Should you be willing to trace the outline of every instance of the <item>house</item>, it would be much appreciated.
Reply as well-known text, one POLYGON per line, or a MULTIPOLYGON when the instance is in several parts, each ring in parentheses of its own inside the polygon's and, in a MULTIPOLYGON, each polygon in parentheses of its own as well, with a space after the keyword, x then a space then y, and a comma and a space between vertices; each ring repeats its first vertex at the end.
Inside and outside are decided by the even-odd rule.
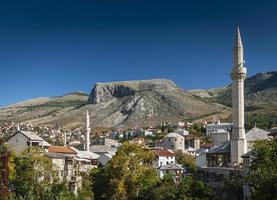
POLYGON ((77 163, 79 167, 78 171, 87 173, 93 168, 97 168, 98 164, 98 159, 100 156, 98 154, 88 151, 79 150, 73 147, 70 147, 72 150, 76 152, 76 157, 74 159, 77 163))
POLYGON ((153 150, 154 155, 155 153, 155 158, 153 162, 153 167, 157 169, 158 173, 160 178, 162 178, 167 174, 174 174, 175 176, 175 180, 180 179, 184 172, 184 168, 181 165, 177 164, 176 163, 175 156, 173 152, 169 150, 165 149, 160 149, 162 150, 153 150))
POLYGON ((189 135, 185 135, 184 138, 184 145, 185 151, 189 152, 187 151, 194 149, 195 152, 196 150, 200 149, 200 138, 198 136, 191 134, 189 135))
POLYGON ((47 156, 51 159, 52 163, 52 166, 53 170, 57 170, 58 172, 58 177, 59 177, 61 181, 65 181, 66 182, 69 189, 71 191, 76 194, 77 194, 78 189, 82 187, 82 178, 79 173, 78 169, 79 169, 78 163, 75 158, 76 158, 77 153, 75 151, 68 147, 64 146, 51 146, 45 154, 47 156))
POLYGON ((229 167, 231 164, 231 141, 227 141, 220 146, 215 146, 210 149, 206 154, 207 161, 207 166, 212 167, 229 167))
POLYGON ((170 149, 175 151, 180 150, 183 152, 185 148, 184 147, 184 137, 177 133, 175 133, 173 132, 168 134, 164 137, 163 144, 164 149, 170 149))
POLYGON ((169 150, 165 149, 160 149, 162 150, 153 150, 154 155, 155 153, 155 158, 153 162, 154 169, 155 167, 156 169, 162 166, 163 165, 167 165, 171 163, 176 163, 175 158, 175 156, 173 152, 169 150))
POLYGON ((189 132, 187 130, 183 129, 177 129, 175 132, 183 136, 189 135, 189 132))
POLYGON ((37 135, 33 132, 25 131, 16 131, 6 142, 6 143, 9 149, 15 151, 16 154, 19 154, 23 152, 27 148, 35 146, 40 147, 44 149, 48 149, 51 145, 42 138, 37 135))
POLYGON ((232 130, 233 124, 234 123, 221 123, 219 120, 218 122, 209 124, 207 124, 206 129, 206 134, 207 136, 211 135, 216 132, 220 129, 222 129, 229 132, 232 130))
POLYGON ((202 153, 202 154, 196 156, 195 161, 197 167, 199 167, 206 166, 206 162, 207 158, 206 157, 206 153, 202 153))
POLYGON ((108 153, 112 155, 112 153, 113 155, 115 151, 116 153, 117 148, 113 148, 107 145, 93 145, 91 146, 90 147, 90 151, 97 154, 101 156, 103 154, 108 153))
POLYGON ((184 173, 184 168, 179 164, 174 163, 170 163, 170 164, 160 166, 158 169, 159 173, 159 177, 162 178, 167 174, 170 174, 175 175, 175 181, 178 182, 179 182, 179 180, 183 177, 184 173))
POLYGON ((266 131, 258 128, 256 127, 253 128, 246 133, 247 147, 247 151, 250 151, 252 148, 254 143, 259 140, 269 140, 269 135, 268 137, 269 132, 266 131))
POLYGON ((101 155, 100 156, 98 159, 98 165, 101 166, 105 166, 106 165, 108 161, 110 161, 115 154, 115 152, 111 153, 112 152, 108 153, 105 153, 101 155))
POLYGON ((214 132, 213 133, 212 135, 211 133, 211 140, 213 145, 220 146, 227 141, 230 140, 230 133, 227 131, 223 129, 218 129, 214 132))

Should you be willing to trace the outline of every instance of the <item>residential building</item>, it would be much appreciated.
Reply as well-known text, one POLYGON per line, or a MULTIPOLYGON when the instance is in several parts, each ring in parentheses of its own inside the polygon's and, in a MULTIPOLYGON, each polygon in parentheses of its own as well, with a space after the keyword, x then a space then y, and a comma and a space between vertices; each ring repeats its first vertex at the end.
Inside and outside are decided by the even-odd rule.
POLYGON ((230 132, 232 130, 233 124, 231 123, 221 123, 219 120, 218 122, 209 124, 206 125, 206 135, 208 136, 213 134, 214 133, 218 132, 218 130, 222 130, 222 129, 228 132, 230 132))
POLYGON ((181 150, 183 152, 185 148, 184 147, 184 137, 177 133, 170 133, 166 135, 163 140, 163 148, 165 149, 169 149, 177 151, 177 150, 181 150))
POLYGON ((211 140, 213 145, 220 146, 227 141, 230 140, 230 133, 227 131, 223 129, 219 129, 212 134, 211 135, 211 140))
POLYGON ((35 146, 40 147, 44 149, 48 149, 51 145, 42 138, 37 135, 33 132, 25 131, 16 131, 6 142, 6 143, 9 149, 14 151, 17 154, 19 154, 23 152, 27 148, 35 146))
POLYGON ((251 151, 254 143, 259 140, 269 140, 269 135, 268 137, 269 132, 258 128, 256 126, 250 130, 246 133, 247 149, 247 151, 251 151))
POLYGON ((155 158, 153 162, 153 164, 154 168, 158 168, 162 166, 163 165, 167 165, 171 163, 176 163, 174 153, 171 151, 166 149, 162 149, 160 150, 153 150, 154 154, 155 154, 155 158))

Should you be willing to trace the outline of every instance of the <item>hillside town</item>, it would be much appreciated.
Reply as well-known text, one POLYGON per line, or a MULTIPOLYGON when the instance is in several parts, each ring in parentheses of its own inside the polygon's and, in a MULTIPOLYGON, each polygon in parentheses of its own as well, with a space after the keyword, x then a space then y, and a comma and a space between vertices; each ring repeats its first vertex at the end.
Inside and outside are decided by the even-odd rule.
MULTIPOLYGON (((188 180, 194 183, 191 191, 197 187, 202 188, 201 192, 196 191, 195 195, 203 194, 208 197, 197 197, 182 198, 178 196, 170 199, 228 199, 227 192, 222 192, 220 188, 235 180, 234 174, 246 181, 242 181, 238 193, 233 193, 229 199, 240 199, 247 200, 254 199, 253 184, 247 180, 252 164, 255 160, 259 142, 276 142, 277 127, 273 124, 269 129, 260 128, 256 124, 247 131, 245 127, 244 81, 248 72, 244 64, 243 44, 239 29, 237 27, 233 51, 233 65, 230 75, 232 82, 232 92, 231 119, 226 118, 221 120, 185 120, 177 122, 166 121, 156 125, 123 130, 118 128, 102 131, 93 129, 92 119, 96 114, 89 109, 82 113, 85 119, 81 129, 69 129, 62 126, 52 127, 37 125, 27 122, 14 121, 6 122, 0 127, 0 137, 1 145, 0 182, 1 200, 12 199, 18 195, 14 188, 20 188, 17 183, 20 179, 20 168, 24 172, 34 170, 34 176, 32 181, 38 183, 63 184, 72 198, 87 195, 85 199, 160 199, 155 192, 155 197, 146 195, 154 188, 159 188, 163 180, 169 183, 165 188, 175 184, 180 194, 181 186, 188 180), (147 175, 151 174, 154 170, 155 183, 148 182, 147 175), (134 178, 139 180, 142 175, 146 177, 142 182, 132 182, 134 178), (81 191, 91 191, 93 187, 93 195, 81 191), (8 193, 13 193, 13 197, 8 197, 8 193), (147 188, 150 183, 155 186, 147 188), (106 194, 105 187, 110 188, 106 194), (27 162, 29 158, 31 167, 27 162), (107 185, 106 178, 110 181, 107 185), (132 185, 131 183, 141 183, 132 185)), ((166 196, 169 192, 163 188, 159 194, 166 196)), ((271 197, 277 198, 275 191, 271 197)), ((276 190, 276 179, 274 185, 276 190)), ((55 199, 51 197, 44 198, 55 199)))

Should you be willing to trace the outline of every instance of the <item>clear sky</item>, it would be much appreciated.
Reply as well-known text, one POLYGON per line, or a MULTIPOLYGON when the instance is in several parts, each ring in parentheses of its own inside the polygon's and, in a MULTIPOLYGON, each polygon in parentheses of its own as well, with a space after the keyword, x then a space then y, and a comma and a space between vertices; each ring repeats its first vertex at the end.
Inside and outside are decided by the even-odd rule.
POLYGON ((74 91, 82 91, 89 93, 95 82, 160 78, 168 78, 172 80, 184 89, 204 88, 203 89, 225 86, 230 83, 229 73, 232 65, 232 50, 235 28, 239 24, 244 45, 246 65, 248 69, 248 76, 260 72, 277 70, 277 1, 257 0, 232 1, 228 0, 179 0, 86 0, 18 0, 0 1, 0 106, 6 105, 30 98, 45 96, 55 96, 74 91))

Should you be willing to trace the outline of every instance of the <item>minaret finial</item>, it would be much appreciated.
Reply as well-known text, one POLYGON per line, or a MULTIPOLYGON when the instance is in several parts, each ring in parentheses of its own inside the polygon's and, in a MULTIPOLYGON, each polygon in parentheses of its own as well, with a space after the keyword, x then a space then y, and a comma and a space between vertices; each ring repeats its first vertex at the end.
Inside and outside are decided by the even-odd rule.
POLYGON ((241 38, 239 26, 237 26, 236 36, 235 41, 235 47, 243 47, 241 38))

